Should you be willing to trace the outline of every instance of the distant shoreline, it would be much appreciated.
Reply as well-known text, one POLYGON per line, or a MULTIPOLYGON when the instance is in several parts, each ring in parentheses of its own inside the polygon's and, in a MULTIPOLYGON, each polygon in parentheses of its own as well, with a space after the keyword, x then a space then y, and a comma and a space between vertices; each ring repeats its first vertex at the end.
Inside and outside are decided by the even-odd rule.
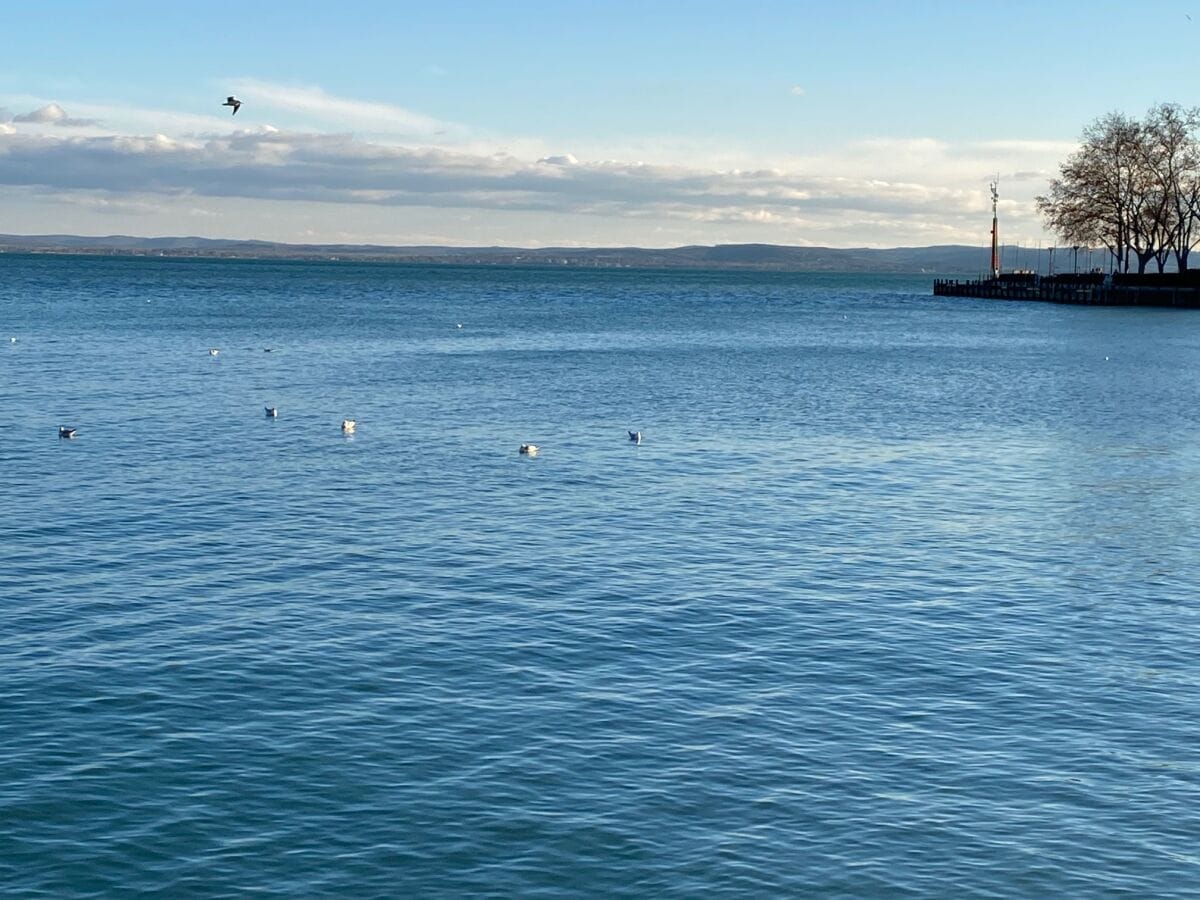
POLYGON ((653 249, 630 247, 606 248, 538 248, 351 245, 308 245, 196 238, 140 238, 121 236, 95 237, 68 235, 0 235, 0 253, 219 259, 294 260, 356 262, 384 262, 432 265, 487 266, 555 266, 581 268, 645 268, 714 270, 928 275, 977 272, 987 260, 987 248, 956 245, 893 249, 804 247, 762 244, 741 244, 653 249))

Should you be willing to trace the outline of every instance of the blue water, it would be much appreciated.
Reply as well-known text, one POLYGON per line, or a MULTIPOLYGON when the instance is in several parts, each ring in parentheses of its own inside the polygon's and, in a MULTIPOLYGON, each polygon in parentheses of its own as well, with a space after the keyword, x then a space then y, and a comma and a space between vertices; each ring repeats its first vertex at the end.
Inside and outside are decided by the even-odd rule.
POLYGON ((1079 308, 930 297, 931 278, 431 267, 321 263, 7 256, 0 259, 0 892, 6 896, 732 896, 913 897, 1196 896, 1200 882, 1200 314, 1169 310, 1079 308))

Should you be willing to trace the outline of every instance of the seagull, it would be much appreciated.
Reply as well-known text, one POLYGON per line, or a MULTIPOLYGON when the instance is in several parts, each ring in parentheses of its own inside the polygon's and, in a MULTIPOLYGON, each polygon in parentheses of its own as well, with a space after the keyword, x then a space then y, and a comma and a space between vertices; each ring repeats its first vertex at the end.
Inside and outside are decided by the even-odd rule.
POLYGON ((629 439, 632 442, 639 445, 642 441, 642 433, 639 431, 628 431, 629 439))
POLYGON ((265 413, 266 417, 272 418, 276 418, 278 414, 276 407, 265 407, 265 413))
POLYGON ((60 426, 58 431, 60 439, 71 439, 75 437, 76 433, 76 429, 63 426, 60 426))
POLYGON ((519 455, 535 456, 538 454, 539 450, 538 446, 533 444, 522 444, 519 449, 519 455))
POLYGON ((222 105, 232 107, 232 115, 236 115, 236 114, 242 103, 233 96, 228 96, 226 100, 222 105))
POLYGON ((355 432, 356 425, 356 421, 352 419, 344 419, 341 424, 341 431, 346 434, 351 434, 355 432))
POLYGON ((219 354, 219 348, 210 348, 208 351, 208 355, 214 357, 219 354))
POLYGON ((10 343, 14 343, 14 344, 18 342, 18 338, 14 336, 10 338, 10 343))

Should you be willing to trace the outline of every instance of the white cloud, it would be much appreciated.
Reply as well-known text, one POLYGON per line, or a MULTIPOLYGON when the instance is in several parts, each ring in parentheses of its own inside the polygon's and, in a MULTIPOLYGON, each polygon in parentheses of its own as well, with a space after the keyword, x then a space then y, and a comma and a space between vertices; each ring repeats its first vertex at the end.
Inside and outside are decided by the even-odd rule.
MULTIPOLYGON (((190 221, 207 215, 222 224, 246 220, 250 209, 272 210, 271 239, 282 239, 277 229, 303 230, 296 211, 322 209, 305 227, 323 227, 335 208, 347 231, 361 230, 363 241, 383 240, 401 219, 438 221, 441 229, 468 228, 483 241, 514 243, 497 223, 520 221, 528 234, 555 234, 550 244, 586 243, 607 239, 622 243, 670 234, 682 244, 742 240, 800 244, 899 246, 929 241, 985 243, 990 210, 986 183, 999 170, 1009 240, 1019 227, 1040 238, 1040 223, 1031 200, 1074 145, 1047 141, 986 141, 954 143, 932 139, 871 139, 832 148, 826 153, 758 161, 744 149, 662 142, 561 152, 536 139, 491 139, 397 106, 338 98, 320 90, 241 80, 231 86, 247 105, 235 121, 223 116, 70 104, 106 121, 72 119, 58 103, 47 103, 13 121, 43 126, 88 120, 93 124, 66 135, 53 127, 17 128, 0 120, 0 190, 21 192, 30 210, 38 197, 72 196, 75 207, 107 217, 138 216, 142 222, 190 221), (271 112, 313 119, 307 129, 264 122, 271 112), (366 222, 384 230, 373 237, 366 222)), ((252 220, 267 233, 265 211, 252 220)))
POLYGON ((458 134, 466 132, 462 127, 391 104, 342 98, 330 94, 318 87, 282 85, 250 79, 234 79, 232 84, 245 105, 245 111, 250 112, 257 106, 268 110, 277 109, 309 116, 320 122, 354 130, 385 133, 405 133, 410 135, 431 137, 452 133, 458 134))
POLYGON ((1049 154, 1062 158, 1078 149, 1079 145, 1077 141, 1013 139, 991 140, 978 142, 976 146, 989 151, 1008 154, 1049 154))
POLYGON ((25 114, 14 116, 12 121, 21 123, 52 124, 61 127, 85 127, 98 124, 96 120, 72 118, 67 113, 58 103, 49 103, 25 114))
POLYGON ((803 96, 807 93, 804 87, 797 85, 795 85, 790 88, 790 93, 795 96, 803 96))
POLYGON ((65 110, 56 103, 49 103, 29 113, 15 116, 14 120, 18 122, 33 123, 52 123, 67 117, 65 110))
POLYGON ((982 191, 880 178, 818 176, 777 169, 727 171, 610 161, 582 162, 572 156, 547 157, 530 164, 510 155, 479 155, 445 150, 404 148, 357 140, 349 136, 283 132, 265 129, 191 139, 120 136, 61 138, 45 135, 7 135, 0 143, 0 183, 58 189, 175 194, 357 204, 534 211, 624 217, 649 215, 705 221, 732 219, 770 224, 820 216, 926 216, 967 214, 982 207, 982 191))

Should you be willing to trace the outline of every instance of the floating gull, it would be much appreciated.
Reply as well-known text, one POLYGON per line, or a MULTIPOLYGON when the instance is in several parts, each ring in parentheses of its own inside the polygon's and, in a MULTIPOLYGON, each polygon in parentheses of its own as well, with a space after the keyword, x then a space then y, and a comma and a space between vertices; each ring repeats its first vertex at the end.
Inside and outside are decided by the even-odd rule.
POLYGON ((10 343, 16 343, 18 342, 18 338, 14 336, 10 338, 10 343))
POLYGON ((210 348, 207 354, 213 357, 217 356, 220 352, 218 348, 210 348))
POLYGON ((628 431, 629 439, 632 442, 639 445, 642 441, 642 431, 628 431))
POLYGON ((75 437, 76 433, 76 429, 63 426, 60 426, 58 430, 59 438, 62 439, 70 439, 75 437))
POLYGON ((346 434, 351 434, 355 432, 356 425, 356 421, 352 419, 344 419, 341 423, 341 431, 346 434))
POLYGON ((233 96, 229 96, 222 105, 232 107, 232 115, 236 115, 236 114, 242 103, 233 96))
POLYGON ((266 417, 272 418, 276 418, 278 414, 276 407, 265 407, 265 413, 266 417))
POLYGON ((538 446, 533 444, 522 444, 519 449, 520 455, 535 456, 538 454, 539 450, 538 446))

